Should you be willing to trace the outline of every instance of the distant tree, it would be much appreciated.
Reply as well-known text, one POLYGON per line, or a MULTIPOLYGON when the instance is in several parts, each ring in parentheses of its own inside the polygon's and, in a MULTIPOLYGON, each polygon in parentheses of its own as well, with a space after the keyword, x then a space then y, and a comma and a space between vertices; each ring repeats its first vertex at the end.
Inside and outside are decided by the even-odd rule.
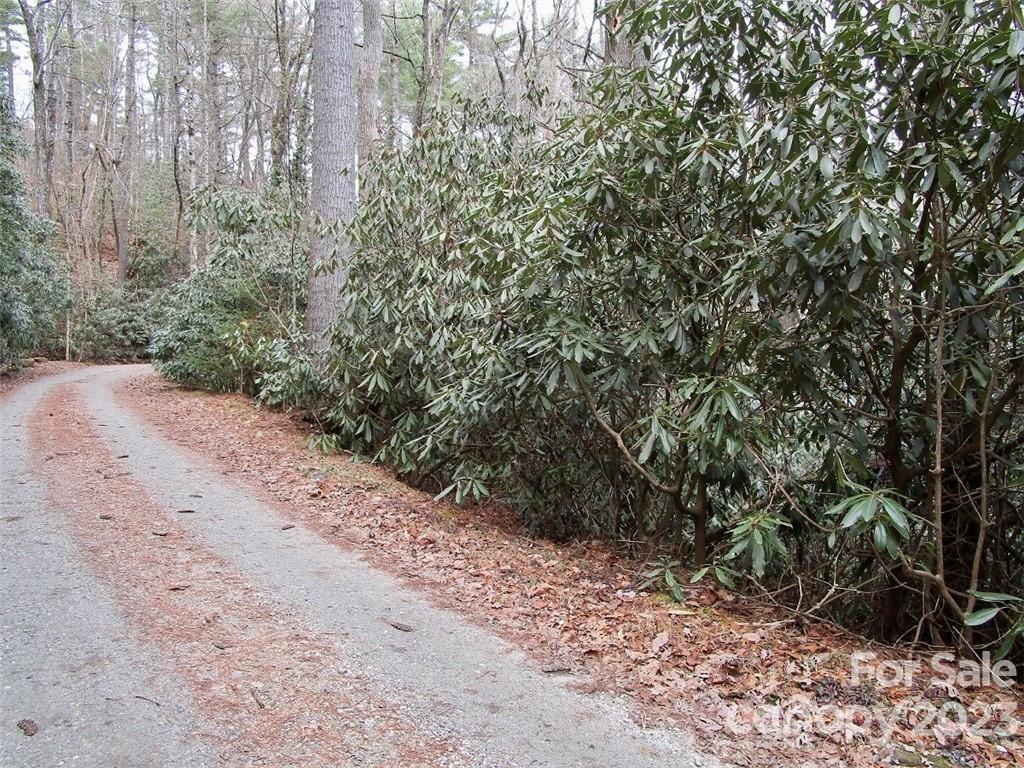
POLYGON ((362 51, 359 66, 358 103, 358 123, 359 127, 358 146, 359 163, 362 167, 376 151, 380 140, 380 130, 378 120, 378 106, 382 56, 382 34, 380 0, 361 0, 363 27, 363 38, 362 51))
POLYGON ((9 105, 13 105, 15 100, 14 79, 14 64, 17 57, 12 44, 20 38, 16 27, 21 25, 20 9, 15 0, 0 0, 0 28, 3 32, 4 50, 0 52, 0 60, 6 73, 5 85, 9 105))
POLYGON ((36 198, 38 211, 47 217, 51 215, 51 197, 53 185, 53 159, 52 122, 47 103, 47 95, 50 84, 49 67, 52 57, 47 43, 46 24, 46 12, 51 0, 39 0, 34 7, 26 0, 18 0, 26 35, 32 67, 32 93, 34 132, 34 155, 36 174, 36 198))
POLYGON ((50 340, 57 328, 64 305, 65 288, 61 275, 46 244, 47 227, 29 209, 25 195, 25 184, 16 167, 16 158, 21 151, 11 110, 5 74, 0 74, 0 128, 0 372, 18 366, 21 356, 50 340))
POLYGON ((128 0, 127 12, 128 16, 127 47, 125 60, 124 117, 119 153, 112 178, 115 188, 112 193, 113 205, 113 223, 117 255, 117 281, 122 287, 127 280, 129 264, 130 225, 136 157, 139 141, 138 130, 137 67, 138 12, 136 0, 128 0))

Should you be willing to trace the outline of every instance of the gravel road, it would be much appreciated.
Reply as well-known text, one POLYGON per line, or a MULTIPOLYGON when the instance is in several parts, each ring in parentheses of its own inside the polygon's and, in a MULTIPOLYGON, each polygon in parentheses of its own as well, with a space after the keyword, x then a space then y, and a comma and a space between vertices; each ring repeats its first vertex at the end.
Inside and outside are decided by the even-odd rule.
MULTIPOLYGON (((270 716, 292 694, 277 681, 278 697, 230 697, 244 676, 262 674, 240 653, 202 677, 203 654, 183 668, 181 648, 192 636, 164 641, 131 609, 130 586, 104 575, 104 556, 126 558, 134 552, 103 552, 102 531, 84 542, 73 520, 95 502, 74 496, 75 478, 54 475, 106 454, 116 458, 122 480, 111 493, 137 493, 166 519, 168 531, 148 530, 165 562, 184 563, 203 555, 233 574, 232 592, 212 592, 200 608, 209 616, 229 615, 238 605, 217 605, 245 585, 244 591, 272 608, 275 621, 298 627, 304 638, 338 648, 336 656, 318 663, 335 675, 318 692, 381 703, 395 715, 391 742, 404 739, 446 747, 422 754, 421 765, 696 767, 716 764, 700 755, 684 732, 640 728, 622 702, 573 690, 571 678, 546 674, 519 649, 433 604, 395 578, 324 540, 158 435, 112 398, 112 388, 139 366, 94 367, 24 383, 0 403, 2 700, 0 700, 0 766, 409 765, 409 759, 351 750, 339 764, 306 754, 302 743, 310 736, 305 727, 274 733, 274 758, 262 752, 264 742, 243 743, 248 720, 270 716), (43 419, 86 421, 94 442, 75 446, 73 429, 63 451, 32 433, 43 419), (209 685, 225 692, 213 726, 203 694, 209 685)), ((128 515, 138 499, 107 498, 104 503, 128 515)), ((373 717, 372 745, 392 720, 373 717)), ((247 691, 261 690, 259 679, 246 680, 247 691)), ((112 548, 133 532, 129 521, 112 548)))

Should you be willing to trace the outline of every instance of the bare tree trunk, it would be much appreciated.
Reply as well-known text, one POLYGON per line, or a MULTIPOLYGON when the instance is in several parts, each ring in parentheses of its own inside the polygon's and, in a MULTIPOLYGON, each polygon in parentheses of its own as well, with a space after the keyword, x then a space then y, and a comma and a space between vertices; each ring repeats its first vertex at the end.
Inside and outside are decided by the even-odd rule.
POLYGON ((399 45, 397 31, 397 9, 396 0, 390 0, 390 11, 392 19, 390 44, 391 54, 388 58, 388 145, 393 150, 397 148, 400 119, 400 97, 398 75, 398 68, 396 60, 399 45))
POLYGON ((312 125, 312 97, 311 90, 312 84, 311 77, 307 76, 303 79, 300 71, 295 78, 303 82, 303 89, 302 94, 298 101, 295 133, 296 137, 296 146, 289 164, 290 170, 289 182, 291 187, 291 194, 305 196, 307 191, 307 167, 309 163, 312 125))
POLYGON ((69 51, 66 62, 67 71, 66 78, 64 112, 65 148, 65 158, 69 180, 74 173, 75 165, 75 150, 76 130, 75 109, 79 102, 79 84, 80 70, 77 66, 76 53, 78 46, 75 41, 76 31, 76 0, 68 0, 66 22, 69 45, 69 51))
MULTIPOLYGON (((313 111, 311 205, 313 214, 324 223, 349 223, 356 211, 356 73, 354 51, 353 0, 317 0, 314 12, 313 55, 311 67, 313 111)), ((339 314, 342 289, 345 284, 351 249, 343 235, 339 240, 318 228, 319 232, 312 240, 309 270, 309 291, 306 323, 311 351, 323 361, 330 344, 330 332, 339 314)))
MULTIPOLYGON (((198 143, 194 111, 194 101, 192 92, 187 92, 188 105, 186 110, 185 151, 187 179, 186 194, 190 194, 198 185, 197 171, 201 157, 197 156, 197 147, 198 143)), ((188 264, 190 273, 203 264, 205 255, 201 250, 197 238, 196 228, 188 228, 188 264)), ((186 199, 179 187, 179 210, 184 212, 186 205, 186 199)))
POLYGON ((138 116, 137 103, 137 41, 138 23, 136 0, 129 0, 128 12, 129 16, 125 75, 124 106, 125 116, 119 157, 115 162, 114 178, 117 188, 113 197, 114 213, 114 230, 117 253, 117 280, 119 286, 124 286, 128 275, 131 208, 132 204, 134 167, 137 145, 138 116))
POLYGON ((267 168, 267 160, 270 154, 267 149, 269 143, 268 138, 268 132, 265 126, 264 111, 257 109, 254 116, 255 124, 255 139, 256 149, 254 166, 253 170, 255 183, 261 186, 265 181, 268 175, 267 168))
POLYGON ((26 31, 26 35, 32 67, 32 81, 34 140, 34 159, 36 178, 36 193, 37 211, 48 219, 51 215, 52 160, 48 161, 49 125, 47 110, 47 52, 45 48, 45 6, 36 5, 35 10, 29 6, 27 0, 18 0, 26 31))
MULTIPOLYGON (((63 212, 64 254, 69 275, 75 275, 77 262, 85 251, 82 245, 81 196, 78 192, 76 181, 77 167, 76 156, 77 122, 80 117, 76 112, 81 103, 81 92, 80 79, 82 71, 79 43, 77 39, 77 0, 66 0, 65 15, 67 41, 64 51, 63 67, 64 71, 63 96, 64 161, 65 165, 61 187, 61 200, 59 204, 63 212)), ((63 320, 64 330, 64 355, 66 360, 70 360, 70 336, 73 309, 72 284, 69 280, 67 287, 68 301, 63 320)))
POLYGON ((292 75, 288 45, 287 8, 285 0, 274 0, 274 30, 277 53, 279 74, 273 119, 271 123, 270 152, 271 178, 281 181, 288 178, 288 144, 290 132, 292 85, 291 79, 292 75))
POLYGON ((541 81, 546 82, 550 101, 547 109, 543 111, 542 130, 543 135, 549 139, 554 136, 556 122, 562 96, 562 73, 563 37, 566 25, 563 16, 563 5, 562 0, 556 0, 554 6, 551 22, 551 29, 550 46, 545 55, 539 59, 538 64, 541 74, 541 81))
MULTIPOLYGON (((176 206, 174 241, 174 251, 180 254, 182 245, 185 207, 185 195, 183 187, 183 157, 185 153, 182 137, 184 128, 183 119, 182 84, 179 45, 180 22, 178 0, 167 0, 168 22, 169 28, 167 44, 169 73, 167 77, 169 104, 171 111, 168 129, 169 147, 172 166, 172 176, 175 190, 176 206)), ((189 263, 189 272, 193 266, 190 256, 189 263)))
POLYGON ((203 0, 203 70, 205 81, 202 91, 204 98, 202 102, 203 109, 204 183, 219 184, 224 168, 224 143, 222 137, 222 130, 220 68, 221 44, 222 38, 216 23, 216 10, 211 17, 210 0, 203 0))
POLYGON ((458 7, 456 0, 445 0, 440 16, 435 25, 430 25, 429 12, 429 0, 425 0, 422 7, 423 25, 421 38, 422 52, 422 62, 414 122, 414 133, 420 134, 424 127, 427 108, 437 108, 443 94, 444 67, 446 60, 446 52, 449 35, 458 7))
POLYGON ((270 150, 271 174, 272 178, 283 180, 289 176, 288 161, 289 156, 288 149, 292 111, 292 99, 293 87, 290 74, 286 71, 282 71, 281 78, 275 103, 275 109, 271 125, 270 150))
POLYGON ((613 0, 607 4, 603 20, 604 36, 604 64, 619 67, 631 67, 639 63, 640 53, 634 42, 627 37, 622 29, 623 21, 623 13, 618 3, 613 0))
MULTIPOLYGON (((300 90, 303 86, 301 73, 307 57, 310 43, 308 29, 308 24, 296 40, 292 40, 295 25, 289 23, 288 6, 284 0, 274 0, 274 32, 279 80, 277 84, 273 115, 270 124, 270 177, 278 182, 293 181, 295 174, 291 168, 290 142, 296 102, 300 97, 300 90)), ((257 115, 257 126, 260 122, 257 115)))
POLYGON ((363 28, 363 43, 359 69, 358 100, 358 158, 360 166, 364 166, 376 151, 380 138, 378 119, 378 105, 382 52, 382 37, 380 0, 361 0, 363 28))
POLYGON ((430 106, 435 109, 440 103, 444 88, 444 68, 446 61, 447 44, 454 19, 458 9, 458 4, 453 0, 445 0, 441 16, 433 32, 431 57, 432 73, 429 79, 430 87, 430 106))
POLYGON ((430 64, 431 43, 430 24, 430 0, 423 0, 421 10, 421 63, 418 87, 413 119, 413 135, 419 135, 422 131, 424 123, 427 102, 430 89, 430 81, 433 70, 430 64))
POLYGON ((254 109, 252 93, 255 89, 253 81, 243 97, 242 118, 242 123, 237 164, 237 177, 240 184, 245 187, 251 187, 253 179, 250 144, 252 140, 252 131, 254 123, 253 113, 254 109))
POLYGON ((160 0, 160 11, 163 17, 160 26, 160 62, 159 69, 161 76, 162 86, 160 118, 161 122, 161 142, 165 161, 172 158, 177 128, 174 119, 175 85, 177 78, 175 43, 177 33, 176 22, 176 9, 172 7, 172 0, 160 0))
POLYGON ((12 48, 12 41, 10 27, 5 27, 6 58, 8 98, 12 111, 14 108, 15 100, 14 77, 14 65, 15 57, 12 48))
MULTIPOLYGON (((51 71, 47 79, 46 90, 45 130, 44 134, 45 142, 44 150, 45 154, 44 158, 49 204, 51 216, 62 212, 53 210, 55 199, 57 192, 54 179, 54 164, 56 153, 57 138, 58 106, 57 80, 56 73, 51 71)), ((48 66, 58 64, 57 57, 60 52, 59 35, 56 29, 52 32, 51 47, 47 49, 46 54, 48 66)), ((58 27, 62 25, 62 19, 58 17, 54 22, 54 26, 58 27)), ((45 26, 42 34, 46 35, 45 26)))

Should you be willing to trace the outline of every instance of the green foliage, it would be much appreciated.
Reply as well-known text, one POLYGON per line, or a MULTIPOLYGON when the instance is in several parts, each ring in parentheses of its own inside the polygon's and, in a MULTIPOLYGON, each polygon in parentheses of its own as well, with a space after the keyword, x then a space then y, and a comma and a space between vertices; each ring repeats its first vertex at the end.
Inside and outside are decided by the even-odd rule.
MULTIPOLYGON (((862 493, 848 497, 826 511, 826 517, 841 516, 838 528, 850 530, 855 535, 870 534, 870 542, 877 554, 887 553, 894 559, 898 558, 901 546, 911 535, 910 514, 887 490, 873 491, 864 489, 862 493)), ((829 541, 833 546, 835 541, 835 534, 831 534, 829 541)))
MULTIPOLYGON (((385 157, 355 231, 360 243, 335 347, 336 394, 323 419, 349 444, 462 501, 496 495, 517 504, 533 527, 553 533, 664 539, 695 557, 743 561, 757 578, 801 568, 824 593, 833 578, 868 595, 944 587, 962 595, 977 581, 1020 586, 1020 568, 1007 566, 998 551, 1021 558, 1020 489, 1009 468, 1020 463, 1022 359, 1021 208, 1024 133, 1020 51, 1013 51, 1021 21, 1002 3, 914 2, 875 10, 858 2, 781 4, 665 0, 639 5, 627 21, 647 55, 642 68, 608 73, 594 95, 598 107, 568 121, 549 145, 516 118, 475 107, 463 107, 398 157, 385 157)), ((918 618, 899 598, 882 609, 867 601, 846 611, 895 631, 918 618)), ((958 601, 949 591, 942 613, 955 622, 958 601)))
POLYGON ((108 276, 95 284, 72 280, 63 261, 58 261, 52 250, 52 226, 32 214, 25 198, 25 185, 15 167, 15 156, 23 150, 16 139, 16 129, 8 107, 5 87, 0 102, 0 369, 16 366, 21 356, 36 352, 79 360, 117 361, 143 358, 153 328, 159 320, 161 309, 156 293, 173 277, 165 251, 145 249, 135 254, 127 288, 118 290, 108 276))
POLYGON ((640 589, 649 589, 656 588, 661 589, 679 603, 685 602, 685 594, 676 573, 681 564, 677 561, 664 558, 650 564, 649 568, 644 574, 644 578, 640 585, 640 589))
MULTIPOLYGON (((149 297, 129 289, 119 289, 111 282, 74 288, 69 321, 71 325, 69 353, 72 359, 100 362, 128 362, 144 359, 153 329, 160 323, 162 314, 158 297, 149 297)), ((64 339, 56 339, 51 351, 55 355, 64 355, 64 339)))
POLYGON ((791 527, 791 523, 762 512, 744 517, 733 527, 730 534, 733 546, 725 555, 726 560, 743 556, 748 558, 751 572, 758 578, 764 577, 767 563, 777 557, 784 557, 787 553, 787 549, 780 536, 780 527, 791 527))
POLYGON ((267 395, 275 402, 284 404, 286 396, 276 394, 291 381, 296 381, 299 393, 308 393, 303 377, 297 375, 290 352, 296 339, 301 350, 301 321, 305 284, 305 247, 300 230, 300 216, 290 202, 273 191, 263 198, 238 190, 204 190, 194 201, 195 225, 214 234, 209 262, 169 290, 165 299, 168 316, 154 335, 150 350, 159 373, 175 381, 217 390, 256 392, 260 376, 273 373, 275 379, 266 386, 267 395))
POLYGON ((133 278, 142 270, 148 278, 147 285, 156 280, 162 282, 168 279, 179 279, 184 276, 185 264, 175 262, 175 234, 177 227, 177 197, 171 162, 144 164, 139 170, 136 183, 137 209, 132 224, 133 255, 129 277, 133 278))
POLYGON ((594 106, 567 119, 551 141, 530 118, 485 105, 460 103, 399 152, 381 157, 351 233, 357 246, 326 372, 297 351, 298 272, 293 250, 296 219, 242 195, 215 204, 219 254, 176 293, 174 319, 154 347, 168 376, 209 386, 257 389, 272 402, 309 405, 329 433, 322 444, 366 452, 457 503, 494 498, 517 506, 532 529, 549 533, 653 541, 731 584, 740 570, 811 600, 834 617, 894 637, 924 621, 950 638, 976 623, 976 645, 1015 635, 1002 612, 975 614, 964 597, 979 588, 1024 591, 1021 454, 1024 449, 1024 249, 1024 110, 1020 12, 1015 5, 920 0, 878 7, 856 0, 768 4, 749 0, 655 0, 635 5, 626 21, 643 64, 607 72, 589 95, 594 106))
POLYGON ((1007 628, 1000 639, 1000 643, 995 655, 998 660, 1009 655, 1015 643, 1024 636, 1024 597, 1002 593, 972 591, 971 596, 988 605, 972 612, 965 617, 964 624, 968 627, 978 627, 988 623, 1000 616, 1007 619, 1007 628))
POLYGON ((486 499, 494 485, 513 496, 534 528, 563 533, 581 533, 586 527, 581 518, 592 517, 591 530, 602 530, 601 499, 582 496, 565 510, 549 504, 552 499, 564 500, 574 478, 589 486, 590 461, 585 443, 571 434, 572 425, 551 418, 541 385, 548 373, 528 372, 519 382, 510 382, 511 371, 524 368, 527 325, 536 319, 519 311, 522 297, 499 293, 503 282, 515 279, 517 248, 522 246, 522 223, 515 220, 527 199, 521 186, 536 167, 536 148, 529 120, 480 105, 465 105, 446 120, 435 120, 429 133, 416 139, 406 153, 385 156, 375 174, 388 182, 376 185, 364 202, 356 233, 361 246, 349 272, 352 291, 336 336, 334 360, 335 399, 321 416, 354 449, 370 452, 460 502, 486 499))
POLYGON ((144 240, 136 240, 130 250, 128 278, 124 286, 117 286, 113 276, 104 268, 97 276, 84 274, 70 281, 70 309, 67 316, 69 326, 65 337, 51 339, 49 353, 54 356, 68 355, 70 359, 112 362, 131 362, 149 358, 148 349, 152 335, 165 321, 168 290, 179 273, 179 260, 173 250, 155 246, 144 240))
POLYGON ((45 347, 57 333, 67 302, 67 284, 63 269, 57 264, 49 245, 51 233, 49 226, 31 213, 25 198, 25 185, 14 164, 21 150, 4 83, 0 81, 0 170, 0 372, 17 366, 21 357, 45 347))

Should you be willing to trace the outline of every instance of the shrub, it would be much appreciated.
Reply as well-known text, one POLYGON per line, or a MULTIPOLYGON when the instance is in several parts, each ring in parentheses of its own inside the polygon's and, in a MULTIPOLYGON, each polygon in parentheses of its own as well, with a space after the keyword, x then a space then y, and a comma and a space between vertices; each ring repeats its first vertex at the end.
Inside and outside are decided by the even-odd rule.
POLYGON ((741 575, 804 608, 889 637, 929 630, 930 639, 977 647, 1000 640, 1006 654, 1023 631, 1016 595, 1023 591, 1024 285, 1022 33, 1012 5, 924 0, 876 8, 859 0, 822 3, 656 0, 628 7, 625 19, 640 65, 608 70, 588 94, 595 106, 565 120, 553 141, 541 135, 530 115, 479 104, 460 104, 402 150, 381 157, 351 233, 357 245, 326 371, 317 371, 301 350, 300 220, 289 206, 237 193, 215 196, 205 209, 218 230, 214 257, 175 291, 171 321, 153 344, 162 371, 176 379, 218 388, 238 387, 280 404, 306 404, 331 434, 323 442, 373 454, 420 484, 461 502, 495 496, 518 507, 532 529, 562 536, 601 536, 664 547, 726 583, 741 575))
POLYGON ((15 167, 16 156, 23 150, 18 140, 16 127, 4 87, 0 99, 0 372, 18 365, 21 357, 44 347, 57 335, 67 303, 67 283, 64 271, 57 263, 49 246, 51 234, 50 226, 31 213, 25 198, 25 183, 15 167))
MULTIPOLYGON (((107 280, 94 284, 80 284, 73 289, 72 308, 69 315, 70 328, 68 353, 72 359, 99 362, 130 362, 148 358, 147 348, 152 334, 160 322, 162 311, 160 294, 146 294, 135 291, 129 286, 122 289, 107 280)), ((64 354, 63 346, 54 353, 64 354)))
POLYGON ((743 568, 759 580, 795 589, 797 574, 815 609, 892 637, 927 624, 936 636, 971 644, 979 589, 1020 592, 1024 545, 1021 506, 1023 348, 1022 157, 1020 22, 1005 5, 920 2, 874 9, 859 2, 784 4, 664 0, 638 6, 626 19, 646 62, 633 71, 610 70, 594 94, 597 108, 568 120, 554 144, 544 145, 522 121, 471 107, 417 139, 401 157, 385 156, 354 232, 359 242, 332 360, 337 392, 323 416, 345 444, 370 452, 459 501, 495 493, 518 504, 530 524, 553 532, 664 540, 696 562, 743 568))
POLYGON ((114 277, 108 271, 81 269, 71 283, 71 307, 67 319, 69 326, 66 337, 59 339, 57 347, 51 350, 51 354, 68 355, 71 359, 110 362, 128 362, 149 359, 148 349, 155 330, 165 322, 169 289, 178 275, 180 259, 173 250, 155 247, 144 241, 137 240, 132 243, 127 281, 124 286, 117 286, 114 277))
POLYGON ((294 204, 272 192, 263 198, 240 190, 205 190, 195 201, 196 225, 211 232, 214 238, 208 262, 172 288, 166 296, 167 318, 154 334, 150 350, 159 373, 175 381, 218 390, 257 391, 256 383, 263 370, 278 370, 283 342, 273 340, 299 338, 305 286, 305 247, 299 227, 300 218, 294 204))

